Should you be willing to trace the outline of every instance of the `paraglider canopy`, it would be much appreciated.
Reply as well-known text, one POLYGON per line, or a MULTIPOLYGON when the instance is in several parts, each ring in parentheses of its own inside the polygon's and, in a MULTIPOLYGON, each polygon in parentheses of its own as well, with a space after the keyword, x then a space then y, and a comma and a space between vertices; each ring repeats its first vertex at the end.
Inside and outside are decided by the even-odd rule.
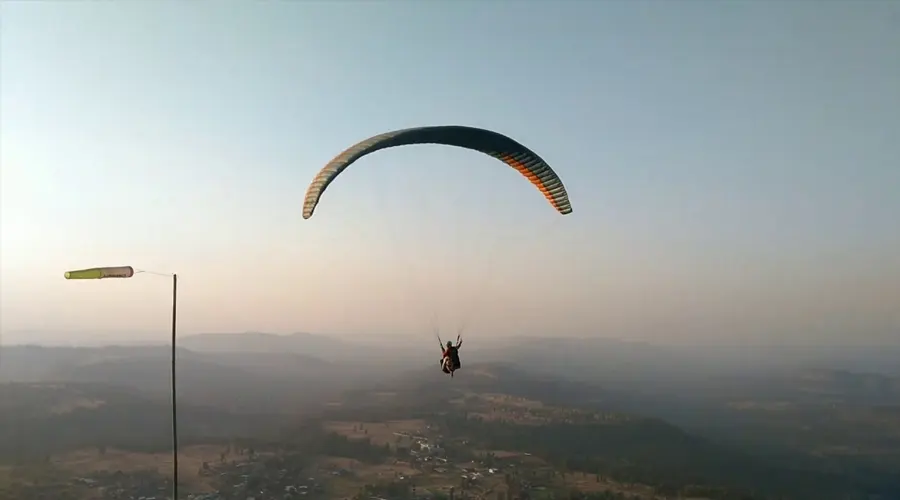
POLYGON ((312 216, 324 191, 347 167, 362 157, 380 150, 398 146, 424 144, 436 144, 454 146, 479 151, 502 161, 519 172, 535 186, 561 215, 572 214, 572 207, 566 190, 560 178, 542 158, 522 144, 502 134, 489 130, 464 126, 429 126, 397 130, 377 135, 364 140, 352 146, 338 155, 320 170, 307 188, 303 210, 303 218, 308 219, 312 216))

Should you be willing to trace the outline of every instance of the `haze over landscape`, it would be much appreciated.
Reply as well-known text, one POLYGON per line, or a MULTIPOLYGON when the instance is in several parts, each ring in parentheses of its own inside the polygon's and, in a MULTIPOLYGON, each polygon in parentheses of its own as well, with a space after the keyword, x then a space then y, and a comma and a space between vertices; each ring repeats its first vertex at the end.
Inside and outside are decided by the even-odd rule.
POLYGON ((178 276, 179 500, 414 499, 900 499, 900 5, 896 2, 382 2, 0 2, 0 500, 163 499, 172 494, 169 347, 171 280, 148 272, 129 279, 66 281, 67 270, 122 265, 178 276), (504 133, 540 154, 565 183, 574 211, 561 217, 520 174, 492 157, 458 147, 420 145, 391 148, 358 160, 332 184, 310 220, 301 218, 305 189, 321 167, 353 143, 392 129, 447 124, 476 126, 504 133), (436 330, 445 341, 463 332, 462 367, 451 379, 439 372, 436 330))

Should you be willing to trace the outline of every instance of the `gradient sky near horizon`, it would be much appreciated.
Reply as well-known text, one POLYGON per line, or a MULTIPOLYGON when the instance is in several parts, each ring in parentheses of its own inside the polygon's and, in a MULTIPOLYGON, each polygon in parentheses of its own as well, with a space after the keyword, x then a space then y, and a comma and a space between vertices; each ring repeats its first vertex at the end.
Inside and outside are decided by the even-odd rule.
POLYGON ((98 282, 65 282, 65 269, 124 264, 180 275, 180 328, 183 333, 244 330, 430 338, 433 321, 446 331, 464 322, 473 335, 593 335, 676 343, 898 343, 900 334, 900 2, 624 2, 439 2, 43 2, 0 4, 1 293, 3 342, 61 342, 115 338, 134 341, 165 340, 170 288, 164 279, 148 275, 98 282), (398 148, 371 155, 351 167, 326 193, 313 219, 301 219, 302 194, 318 168, 351 143, 387 130, 429 124, 465 124, 495 129, 527 144, 548 160, 566 182, 575 213, 560 218, 518 173, 479 153, 438 146, 398 148))

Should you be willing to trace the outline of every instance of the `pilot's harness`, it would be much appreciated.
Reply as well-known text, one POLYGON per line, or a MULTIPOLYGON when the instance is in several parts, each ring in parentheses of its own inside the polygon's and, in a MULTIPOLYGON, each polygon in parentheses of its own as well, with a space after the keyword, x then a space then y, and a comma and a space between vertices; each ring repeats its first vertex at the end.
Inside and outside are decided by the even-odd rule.
MULTIPOLYGON (((445 357, 443 354, 446 348, 445 345, 441 339, 439 333, 435 332, 438 339, 442 355, 441 364, 442 368, 445 361, 445 357)), ((458 346, 461 341, 461 333, 457 335, 456 343, 458 346)), ((454 371, 452 367, 452 359, 450 360, 451 364, 449 370, 454 371)))

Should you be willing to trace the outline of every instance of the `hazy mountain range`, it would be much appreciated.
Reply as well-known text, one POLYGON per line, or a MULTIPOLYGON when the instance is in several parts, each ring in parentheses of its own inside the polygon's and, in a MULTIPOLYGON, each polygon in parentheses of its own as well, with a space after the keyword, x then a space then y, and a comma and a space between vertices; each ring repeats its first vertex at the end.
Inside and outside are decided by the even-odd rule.
MULTIPOLYGON (((477 338, 468 339, 462 350, 463 368, 476 364, 503 366, 552 380, 565 389, 582 383, 616 395, 616 403, 630 410, 640 410, 677 419, 679 407, 690 415, 699 406, 721 407, 727 399, 851 402, 862 404, 900 404, 900 348, 813 348, 669 347, 608 339, 546 338, 519 338, 480 346, 477 338)), ((327 401, 349 388, 359 388, 408 377, 409 370, 426 370, 443 382, 437 369, 439 353, 436 343, 399 347, 386 342, 366 345, 314 334, 218 333, 186 336, 180 340, 177 365, 181 395, 199 403, 223 403, 235 408, 292 410, 327 401)), ((5 346, 0 353, 0 381, 44 382, 49 381, 102 383, 129 387, 160 396, 169 394, 169 346, 56 347, 5 346)))

